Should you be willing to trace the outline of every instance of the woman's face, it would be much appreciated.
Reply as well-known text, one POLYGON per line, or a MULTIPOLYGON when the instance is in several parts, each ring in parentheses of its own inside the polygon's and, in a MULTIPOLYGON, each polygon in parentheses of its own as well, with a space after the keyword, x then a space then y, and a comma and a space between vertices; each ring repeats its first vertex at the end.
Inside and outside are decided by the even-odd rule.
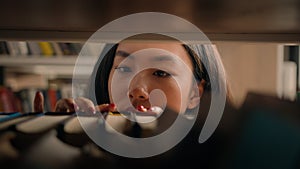
POLYGON ((166 42, 162 43, 129 41, 123 41, 118 46, 111 71, 110 72, 108 86, 109 84, 109 91, 110 101, 116 103, 119 111, 125 110, 131 105, 134 107, 142 106, 149 108, 152 106, 167 107, 177 112, 183 112, 188 108, 193 108, 197 106, 200 100, 198 87, 193 79, 193 65, 189 55, 181 44, 177 42, 166 42))

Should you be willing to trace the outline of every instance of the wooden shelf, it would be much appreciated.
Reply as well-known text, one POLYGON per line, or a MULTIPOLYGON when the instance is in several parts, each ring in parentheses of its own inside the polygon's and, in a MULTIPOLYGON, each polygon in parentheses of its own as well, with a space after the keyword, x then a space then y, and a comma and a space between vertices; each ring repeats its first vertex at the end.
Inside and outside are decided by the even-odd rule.
POLYGON ((131 0, 127 1, 111 0, 72 1, 64 0, 45 0, 41 2, 34 0, 19 1, 15 0, 0 0, 0 40, 44 40, 49 41, 53 40, 64 41, 85 41, 97 30, 106 24, 114 20, 129 14, 152 11, 172 14, 185 19, 197 26, 200 29, 213 41, 246 41, 279 42, 300 42, 300 0, 252 0, 250 4, 239 0, 220 0, 216 1, 202 0, 166 0, 162 1, 150 0, 131 0))
POLYGON ((0 65, 3 66, 22 66, 26 65, 27 66, 42 65, 51 66, 49 65, 68 66, 74 66, 76 62, 77 57, 75 56, 49 56, 51 57, 43 56, 14 56, 4 55, 0 55, 0 65))
MULTIPOLYGON (((77 60, 77 56, 60 56, 52 57, 30 56, 32 57, 24 56, 16 56, 0 55, 0 66, 4 66, 6 71, 8 72, 21 73, 29 73, 46 75, 67 77, 69 78, 73 76, 74 67, 77 60)), ((80 63, 81 67, 89 67, 89 64, 87 60, 82 59, 80 63)), ((89 69, 82 69, 81 73, 82 75, 86 75, 88 73, 83 71, 89 69)))
MULTIPOLYGON (((12 40, 29 41, 27 40, 33 41, 37 41, 41 40, 48 41, 72 42, 84 42, 88 40, 89 37, 93 35, 94 31, 69 31, 63 32, 65 31, 47 30, 0 30, 0 40, 12 40)), ((204 33, 211 41, 238 41, 261 42, 267 42, 290 43, 300 43, 300 31, 293 33, 288 32, 272 33, 244 33, 222 32, 204 33)), ((110 42, 116 39, 103 39, 103 42, 110 42)), ((188 35, 187 38, 194 37, 189 35, 188 35)), ((189 39, 187 40, 195 41, 195 39, 189 39)), ((117 38, 118 36, 111 36, 117 38)), ((113 32, 110 34, 114 34, 113 32)), ((180 33, 182 32, 177 32, 180 33)))

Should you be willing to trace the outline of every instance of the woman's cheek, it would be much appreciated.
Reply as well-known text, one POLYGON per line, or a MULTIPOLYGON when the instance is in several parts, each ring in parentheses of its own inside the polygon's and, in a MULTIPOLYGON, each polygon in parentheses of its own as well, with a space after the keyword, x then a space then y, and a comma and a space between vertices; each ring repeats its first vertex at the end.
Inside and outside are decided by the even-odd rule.
POLYGON ((109 93, 110 103, 113 103, 112 98, 111 85, 111 79, 112 81, 111 77, 112 79, 112 75, 114 71, 112 70, 111 70, 109 75, 108 84, 108 93, 109 91, 108 95, 109 93))
POLYGON ((191 83, 187 83, 189 81, 186 81, 186 83, 179 84, 180 83, 169 83, 165 89, 165 94, 167 98, 167 106, 177 112, 185 112, 190 100, 190 93, 191 83))
POLYGON ((167 107, 177 112, 181 112, 181 93, 178 87, 176 86, 169 86, 167 87, 163 90, 166 96, 167 100, 167 107))

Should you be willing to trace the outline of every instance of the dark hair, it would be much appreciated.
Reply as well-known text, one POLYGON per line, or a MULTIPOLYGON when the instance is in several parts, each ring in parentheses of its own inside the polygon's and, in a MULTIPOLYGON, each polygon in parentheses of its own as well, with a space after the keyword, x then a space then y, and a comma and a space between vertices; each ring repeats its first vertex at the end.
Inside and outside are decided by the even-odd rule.
POLYGON ((205 67, 202 61, 201 61, 199 56, 187 45, 183 44, 183 46, 189 55, 191 60, 193 64, 194 70, 193 69, 194 76, 198 83, 200 83, 202 79, 203 80, 205 81, 205 85, 204 87, 206 91, 209 91, 210 89, 210 81, 209 76, 205 67))
POLYGON ((101 104, 108 103, 110 102, 108 86, 108 82, 110 71, 112 68, 115 56, 116 51, 118 46, 118 44, 109 44, 105 46, 103 51, 98 62, 102 62, 96 65, 94 69, 94 72, 96 72, 95 77, 91 79, 93 84, 93 79, 94 81, 95 86, 94 87, 95 91, 89 91, 91 92, 95 92, 96 101, 98 105, 101 104), (102 61, 101 60, 101 58, 103 58, 102 61), (108 51, 107 52, 107 53, 104 52, 108 51))
MULTIPOLYGON (((104 49, 102 54, 102 58, 101 55, 99 61, 103 58, 101 62, 101 63, 96 64, 100 66, 96 66, 94 71, 96 72, 95 79, 94 77, 95 86, 94 86, 97 105, 98 104, 110 103, 109 94, 108 82, 110 71, 112 68, 118 44, 108 44, 104 49)), ((207 71, 205 67, 196 53, 192 50, 187 45, 183 44, 184 49, 186 50, 190 57, 192 61, 194 69, 194 75, 196 80, 200 83, 203 78, 205 81, 205 90, 208 91, 210 90, 210 82, 209 77, 207 71)))

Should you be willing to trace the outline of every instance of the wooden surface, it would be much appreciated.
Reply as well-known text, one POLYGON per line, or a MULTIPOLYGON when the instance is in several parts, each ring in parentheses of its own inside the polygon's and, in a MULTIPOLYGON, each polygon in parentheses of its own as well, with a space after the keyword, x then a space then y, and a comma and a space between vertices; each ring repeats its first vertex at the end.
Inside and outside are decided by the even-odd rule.
POLYGON ((22 0, 0 0, 0 39, 22 39, 69 40, 85 40, 96 30, 113 20, 126 15, 139 12, 147 12, 151 11, 169 13, 186 19, 201 29, 212 40, 238 40, 261 41, 281 41, 300 42, 300 0, 253 0, 249 1, 243 0, 162 0, 131 0, 127 1, 113 0, 22 0))

